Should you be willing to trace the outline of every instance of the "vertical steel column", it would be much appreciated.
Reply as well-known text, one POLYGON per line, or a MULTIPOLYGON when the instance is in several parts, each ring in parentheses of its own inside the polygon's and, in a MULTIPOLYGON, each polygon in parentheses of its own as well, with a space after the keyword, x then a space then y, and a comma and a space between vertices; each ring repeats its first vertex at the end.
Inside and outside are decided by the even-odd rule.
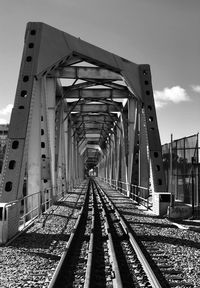
POLYGON ((146 122, 147 134, 149 145, 149 151, 152 168, 152 173, 154 185, 154 191, 159 192, 166 191, 166 185, 164 171, 163 166, 162 153, 160 139, 155 108, 153 93, 151 78, 150 65, 139 65, 140 77, 141 86, 142 90, 142 96, 144 107, 145 118, 146 122))
MULTIPOLYGON (((28 148, 27 171, 28 178, 27 181, 27 195, 31 195, 37 192, 41 192, 41 104, 42 84, 42 80, 38 80, 35 84, 35 93, 32 94, 32 112, 29 130, 30 131, 29 138, 28 148)), ((27 203, 27 207, 28 211, 37 207, 38 205, 38 195, 28 198, 27 203)), ((37 211, 36 210, 32 216, 36 215, 37 211)))
POLYGON ((41 191, 42 195, 41 199, 43 203, 45 199, 49 201, 51 197, 52 199, 52 186, 51 171, 50 167, 51 163, 50 144, 49 134, 48 119, 47 101, 46 86, 46 77, 44 77, 40 80, 42 81, 41 98, 41 191))
MULTIPOLYGON (((65 120, 63 124, 64 126, 64 137, 65 153, 65 160, 66 166, 65 171, 66 185, 66 189, 68 192, 69 186, 69 137, 68 122, 68 118, 66 118, 67 114, 67 112, 64 112, 64 115, 63 115, 65 120)), ((66 103, 65 103, 66 105, 68 104, 66 103)))
POLYGON ((73 162, 72 151, 72 131, 71 124, 72 123, 68 122, 68 178, 69 188, 70 192, 72 188, 73 187, 72 178, 72 167, 73 163, 71 162, 73 162))
POLYGON ((125 116, 122 112, 120 119, 121 117, 121 126, 122 130, 121 137, 121 152, 122 150, 121 157, 121 174, 122 182, 124 182, 126 183, 125 186, 127 196, 129 194, 128 175, 127 159, 127 155, 126 146, 127 148, 126 140, 127 136, 126 138, 125 124, 126 126, 125 120, 126 122, 125 116))
POLYGON ((103 151, 105 151, 104 162, 103 160, 104 164, 103 163, 104 170, 104 178, 107 178, 107 161, 106 150, 103 151))
POLYGON ((112 140, 112 170, 111 179, 115 180, 115 148, 116 150, 115 143, 115 134, 113 133, 111 138, 112 140))
POLYGON ((58 122, 57 127, 57 170, 57 182, 59 194, 63 193, 63 192, 65 185, 65 155, 64 148, 65 150, 64 143, 64 125, 63 121, 64 117, 64 111, 63 99, 60 99, 60 103, 59 104, 57 122, 58 122))
MULTIPOLYGON (((143 187, 149 188, 149 176, 150 178, 149 171, 150 167, 148 151, 148 142, 147 133, 146 122, 144 112, 140 105, 139 110, 139 116, 140 120, 139 131, 139 185, 143 187)), ((145 198, 147 197, 148 190, 146 190, 144 191, 141 192, 146 194, 140 195, 145 198)))
POLYGON ((75 135, 73 127, 71 130, 72 134, 71 133, 72 141, 72 156, 71 163, 72 161, 71 166, 71 177, 72 187, 74 187, 76 178, 76 164, 75 149, 75 140, 74 135, 75 135))
POLYGON ((109 166, 108 177, 111 185, 112 181, 111 183, 112 177, 112 143, 111 138, 110 136, 108 142, 109 140, 109 150, 108 154, 109 160, 109 166))
MULTIPOLYGON (((133 168, 134 170, 133 163, 134 152, 135 140, 136 127, 137 115, 137 103, 135 99, 134 98, 130 98, 128 101, 128 183, 131 184, 132 176, 133 168)), ((130 185, 129 188, 127 196, 130 197, 130 185)))
POLYGON ((118 189, 118 182, 120 179, 119 180, 120 168, 121 162, 120 157, 121 157, 120 153, 121 149, 120 150, 121 142, 121 136, 122 138, 121 132, 119 128, 117 128, 116 133, 115 141, 116 145, 115 144, 116 150, 116 163, 115 165, 116 169, 115 167, 116 173, 115 171, 116 175, 116 179, 115 177, 116 183, 116 189, 118 189))
POLYGON ((104 164, 105 160, 105 156, 103 154, 101 161, 101 177, 105 178, 105 165, 104 164))
POLYGON ((77 185, 78 181, 78 146, 76 138, 76 134, 74 134, 74 165, 75 163, 74 167, 74 171, 75 185, 77 185))
POLYGON ((112 179, 115 180, 116 178, 116 140, 115 133, 113 133, 112 138, 113 143, 113 147, 112 154, 113 152, 112 157, 112 179))
POLYGON ((25 172, 27 161, 27 157, 29 126, 28 126, 31 120, 31 106, 33 90, 37 88, 35 86, 36 81, 34 77, 35 67, 39 51, 39 43, 41 35, 40 31, 37 28, 37 24, 32 23, 27 25, 25 37, 25 41, 19 76, 14 106, 12 111, 8 134, 8 141, 4 163, 2 174, 2 178, 0 190, 0 202, 9 202, 21 198, 23 189, 25 172))
POLYGON ((106 148, 106 153, 105 157, 106 155, 105 160, 105 164, 106 178, 107 180, 109 177, 109 169, 108 164, 109 166, 108 157, 108 148, 106 148))
POLYGON ((55 119, 56 91, 56 83, 54 78, 47 78, 46 81, 46 98, 47 118, 47 125, 49 141, 50 159, 50 171, 51 175, 52 191, 52 197, 56 197, 56 190, 55 188, 56 184, 55 165, 55 119))

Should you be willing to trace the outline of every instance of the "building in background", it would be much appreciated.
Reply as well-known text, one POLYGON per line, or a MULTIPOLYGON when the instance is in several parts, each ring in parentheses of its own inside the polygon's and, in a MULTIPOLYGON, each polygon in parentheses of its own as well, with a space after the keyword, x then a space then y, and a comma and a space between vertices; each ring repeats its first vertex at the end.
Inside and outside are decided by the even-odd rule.
POLYGON ((6 145, 7 140, 8 132, 9 125, 7 124, 0 124, 0 173, 1 173, 3 162, 4 157, 5 153, 6 145))

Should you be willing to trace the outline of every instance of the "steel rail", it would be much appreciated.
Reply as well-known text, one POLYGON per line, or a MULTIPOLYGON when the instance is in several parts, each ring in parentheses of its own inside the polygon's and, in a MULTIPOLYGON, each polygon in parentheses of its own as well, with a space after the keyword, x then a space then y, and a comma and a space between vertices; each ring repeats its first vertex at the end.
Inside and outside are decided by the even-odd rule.
MULTIPOLYGON (((136 275, 132 280, 128 280, 124 278, 123 265, 127 265, 125 258, 119 258, 121 254, 119 253, 127 253, 117 251, 116 247, 120 247, 120 251, 121 251, 121 247, 116 245, 121 245, 120 239, 118 233, 123 233, 124 240, 127 241, 132 248, 143 270, 146 275, 149 284, 154 288, 161 288, 163 287, 153 270, 147 259, 134 237, 131 230, 126 223, 114 204, 109 198, 99 184, 90 180, 88 186, 84 204, 79 213, 76 223, 68 241, 64 252, 54 273, 48 288, 56 288, 61 286, 63 282, 62 276, 66 277, 65 274, 66 265, 72 265, 69 264, 75 241, 79 241, 79 232, 83 233, 82 236, 86 235, 88 238, 86 252, 87 257, 85 258, 86 262, 82 280, 83 286, 85 288, 89 288, 94 287, 95 269, 99 269, 97 264, 95 264, 94 258, 95 254, 94 250, 97 229, 98 229, 96 222, 96 213, 100 213, 104 220, 104 229, 107 240, 106 240, 109 258, 111 278, 113 288, 123 288, 126 282, 127 281, 133 281, 134 284, 138 282, 136 275), (112 223, 114 218, 115 218, 114 222, 118 223, 115 228, 116 224, 112 223), (94 203, 100 204, 101 209, 97 208, 100 207, 94 203), (121 260, 124 261, 122 266, 121 260), (117 232, 119 228, 121 232, 117 232), (83 231, 87 231, 85 235, 83 231), (88 214, 89 210, 91 214, 88 214)), ((69 276, 69 282, 72 276, 69 276)), ((129 269, 128 267, 124 269, 129 269)))
MULTIPOLYGON (((114 278, 112 279, 113 287, 114 288, 123 288, 122 280, 121 279, 116 255, 113 242, 112 235, 110 232, 110 227, 107 219, 105 210, 102 205, 102 208, 101 206, 103 216, 105 221, 105 226, 108 238, 108 244, 109 254, 111 259, 110 263, 112 267, 112 271, 114 272, 114 278)), ((93 255, 94 245, 94 232, 95 218, 95 214, 94 205, 92 213, 93 217, 92 222, 92 228, 90 240, 89 247, 88 257, 86 274, 85 279, 84 288, 89 288, 91 284, 91 279, 93 271, 92 270, 93 255)), ((93 185, 92 183, 93 195, 93 200, 95 197, 95 190, 93 185)))
MULTIPOLYGON (((98 199, 98 193, 97 195, 91 181, 87 191, 88 195, 88 202, 87 206, 84 202, 84 207, 82 207, 77 219, 75 226, 71 234, 64 252, 54 273, 51 281, 48 288, 52 288, 59 287, 60 283, 61 274, 65 273, 63 267, 67 264, 70 259, 71 252, 74 240, 77 241, 78 235, 76 239, 76 233, 78 234, 80 229, 80 225, 87 225, 86 222, 81 221, 86 213, 87 209, 91 209, 90 207, 92 206, 92 211, 91 216, 87 219, 92 218, 92 223, 90 227, 86 226, 91 230, 89 241, 89 247, 87 253, 87 257, 86 270, 84 276, 84 288, 88 288, 95 287, 94 276, 95 278, 95 269, 99 269, 98 264, 96 265, 94 259, 94 239, 99 239, 96 234, 98 228, 96 220, 96 213, 101 213, 104 220, 104 226, 105 232, 107 236, 107 246, 109 258, 109 262, 111 269, 111 279, 113 288, 123 288, 122 280, 121 279, 115 250, 109 224, 108 222, 106 213, 102 203, 98 199), (92 200, 91 202, 89 200, 90 196, 90 192, 92 192, 92 200), (101 208, 99 209, 96 203, 101 204, 101 208), (88 203, 92 203, 92 205, 91 205, 88 203)), ((103 241, 101 240, 95 240, 98 241, 103 241)))
MULTIPOLYGON (((91 283, 92 266, 93 258, 94 240, 94 230, 95 220, 95 216, 94 205, 92 208, 92 221, 91 232, 89 245, 88 258, 87 263, 87 267, 85 277, 84 288, 89 288, 91 283)), ((92 193, 92 198, 94 198, 94 196, 92 193)))
POLYGON ((153 288, 161 288, 163 287, 159 280, 155 274, 146 257, 142 251, 129 228, 125 222, 123 218, 119 212, 117 208, 114 204, 109 198, 97 182, 97 185, 100 190, 103 194, 108 202, 111 206, 115 212, 122 227, 127 235, 132 246, 148 278, 150 283, 151 284, 153 288))
POLYGON ((104 208, 102 206, 105 221, 106 231, 107 229, 108 241, 108 246, 110 253, 109 253, 112 260, 111 262, 112 268, 112 269, 114 272, 113 285, 114 288, 123 288, 122 279, 121 279, 119 267, 117 259, 116 252, 114 247, 112 235, 110 231, 110 227, 107 218, 106 213, 104 208))

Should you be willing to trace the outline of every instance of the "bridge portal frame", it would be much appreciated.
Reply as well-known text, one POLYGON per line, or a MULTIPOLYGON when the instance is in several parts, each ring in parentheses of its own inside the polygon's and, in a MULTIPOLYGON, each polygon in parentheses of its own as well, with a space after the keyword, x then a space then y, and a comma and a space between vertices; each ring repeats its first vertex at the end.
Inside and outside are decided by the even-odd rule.
MULTIPOLYGON (((56 199, 57 192, 71 189, 74 184, 84 178, 84 162, 88 156, 80 151, 81 143, 93 142, 91 138, 87 139, 89 132, 82 135, 76 132, 77 128, 73 121, 74 115, 70 112, 81 113, 82 118, 99 109, 101 115, 111 119, 115 119, 113 112, 119 113, 118 120, 113 122, 112 130, 108 130, 109 125, 105 124, 101 130, 102 142, 105 146, 96 157, 98 161, 98 171, 99 175, 130 183, 137 180, 137 184, 144 186, 149 186, 149 169, 151 170, 153 192, 166 192, 165 176, 163 170, 161 146, 157 122, 152 86, 150 66, 146 64, 139 65, 86 42, 43 23, 37 22, 31 22, 27 24, 24 47, 16 93, 14 105, 12 112, 8 135, 8 141, 0 188, 0 202, 5 203, 19 199, 23 196, 24 183, 26 179, 27 195, 35 193, 36 190, 45 192, 47 188, 53 187, 52 197, 56 199), (70 91, 66 88, 62 88, 59 78, 73 77, 80 77, 85 83, 73 84, 70 91), (86 88, 94 85, 99 82, 109 88, 101 91, 88 91, 88 98, 86 88), (93 99, 93 96, 95 100, 104 99, 100 106, 86 106, 84 98, 93 99), (66 102, 66 98, 74 98, 78 96, 78 100, 74 107, 66 102), (75 67, 78 62, 85 61, 93 65, 92 67, 75 67), (124 107, 119 103, 113 102, 113 98, 126 98, 126 103, 124 107), (111 81, 120 79, 126 83, 125 87, 111 81)), ((130 194, 128 186, 126 195, 130 194)), ((87 147, 85 153, 91 148, 87 147)), ((34 199, 36 206, 38 200, 34 199)))

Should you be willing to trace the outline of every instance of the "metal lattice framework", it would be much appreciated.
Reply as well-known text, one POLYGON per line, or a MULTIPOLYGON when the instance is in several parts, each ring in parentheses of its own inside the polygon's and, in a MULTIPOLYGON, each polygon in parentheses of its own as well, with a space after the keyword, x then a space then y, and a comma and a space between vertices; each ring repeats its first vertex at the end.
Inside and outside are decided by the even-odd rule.
POLYGON ((25 180, 27 195, 53 187, 53 197, 57 195, 57 189, 67 190, 75 183, 84 178, 85 172, 91 169, 98 169, 99 176, 141 185, 147 187, 149 183, 149 162, 152 176, 152 184, 156 192, 166 191, 162 160, 160 139, 157 122, 152 87, 150 65, 138 65, 61 31, 42 23, 31 23, 27 25, 24 48, 13 110, 10 123, 7 148, 2 177, 0 196, 0 202, 8 202, 18 199, 22 196, 25 180))

